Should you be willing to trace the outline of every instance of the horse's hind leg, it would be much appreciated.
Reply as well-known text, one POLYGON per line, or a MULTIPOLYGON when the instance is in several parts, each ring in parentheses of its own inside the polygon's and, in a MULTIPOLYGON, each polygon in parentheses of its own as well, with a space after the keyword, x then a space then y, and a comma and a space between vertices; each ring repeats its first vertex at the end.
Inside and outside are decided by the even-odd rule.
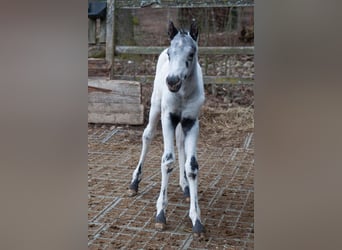
POLYGON ((190 197, 189 186, 185 171, 185 159, 184 140, 184 134, 181 125, 179 124, 176 129, 176 140, 178 152, 179 164, 179 169, 180 173, 179 178, 179 184, 183 192, 183 194, 186 199, 186 201, 190 202, 190 197))
POLYGON ((131 196, 135 196, 138 192, 139 182, 140 184, 142 173, 143 165, 147 154, 149 149, 149 147, 154 136, 155 132, 160 116, 160 107, 159 103, 151 103, 151 107, 149 115, 149 121, 147 126, 144 130, 142 138, 142 148, 140 158, 137 166, 133 173, 131 183, 129 187, 129 195, 131 196))
POLYGON ((205 232, 205 228, 202 224, 200 217, 200 210, 198 202, 198 181, 199 167, 197 161, 196 151, 196 147, 199 130, 199 123, 197 118, 193 119, 182 119, 182 126, 184 134, 185 139, 184 144, 186 158, 185 167, 186 175, 189 183, 190 199, 190 208, 189 215, 193 225, 193 232, 195 236, 203 237, 205 232))

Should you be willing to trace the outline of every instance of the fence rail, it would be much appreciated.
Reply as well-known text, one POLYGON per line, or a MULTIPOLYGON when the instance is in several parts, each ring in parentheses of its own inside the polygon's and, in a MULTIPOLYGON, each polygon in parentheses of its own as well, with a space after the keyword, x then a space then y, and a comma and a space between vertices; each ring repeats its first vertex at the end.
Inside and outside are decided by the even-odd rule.
MULTIPOLYGON (((254 46, 246 46, 244 47, 199 47, 199 53, 203 55, 253 55, 254 53, 254 46)), ((166 47, 156 46, 142 47, 144 46, 116 46, 115 51, 120 54, 130 54, 151 55, 157 55, 161 53, 166 47)))
POLYGON ((176 1, 172 0, 116 0, 116 7, 124 9, 134 9, 144 7, 167 8, 197 8, 220 7, 239 7, 254 6, 254 0, 204 0, 206 1, 200 0, 191 0, 193 1, 185 0, 180 0, 176 1))
MULTIPOLYGON (((208 76, 204 75, 203 78, 204 84, 216 84, 220 85, 221 84, 229 84, 233 85, 237 84, 242 85, 253 85, 254 83, 254 79, 250 78, 240 78, 220 76, 208 76)), ((153 83, 155 76, 153 75, 115 75, 114 74, 113 79, 118 79, 132 81, 138 81, 142 83, 153 83)))
MULTIPOLYGON (((242 47, 199 47, 199 55, 222 55, 226 56, 233 55, 254 55, 254 46, 246 46, 242 47)), ((115 49, 116 53, 120 54, 143 55, 158 55, 167 47, 159 46, 150 46, 146 47, 142 46, 116 46, 115 49)), ((230 77, 228 76, 212 76, 204 75, 203 78, 205 84, 253 84, 254 80, 253 78, 230 77)), ((152 83, 154 80, 154 75, 113 75, 113 79, 117 79, 138 81, 144 83, 152 83)))

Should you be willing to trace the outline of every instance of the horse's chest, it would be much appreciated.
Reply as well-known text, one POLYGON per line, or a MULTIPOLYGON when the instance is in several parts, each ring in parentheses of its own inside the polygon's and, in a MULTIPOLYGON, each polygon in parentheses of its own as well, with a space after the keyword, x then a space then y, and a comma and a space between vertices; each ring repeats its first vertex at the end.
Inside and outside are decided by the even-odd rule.
POLYGON ((163 106, 163 111, 166 113, 172 113, 176 114, 180 116, 195 116, 198 112, 199 107, 200 106, 196 105, 196 101, 192 99, 186 99, 179 97, 175 98, 171 98, 166 101, 163 106))
POLYGON ((163 102, 163 106, 166 108, 170 108, 182 110, 182 109, 186 108, 187 104, 190 101, 180 95, 176 95, 172 94, 174 95, 170 95, 165 98, 164 98, 163 102))

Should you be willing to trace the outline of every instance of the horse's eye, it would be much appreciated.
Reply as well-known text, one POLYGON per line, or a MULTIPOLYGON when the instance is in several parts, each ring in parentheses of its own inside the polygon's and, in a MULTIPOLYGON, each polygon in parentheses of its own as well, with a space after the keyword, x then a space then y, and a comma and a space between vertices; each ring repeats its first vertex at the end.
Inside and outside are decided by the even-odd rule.
POLYGON ((167 53, 169 60, 170 58, 169 49, 168 51, 167 49, 167 53))
POLYGON ((194 54, 195 53, 190 53, 188 57, 188 60, 193 60, 194 54))

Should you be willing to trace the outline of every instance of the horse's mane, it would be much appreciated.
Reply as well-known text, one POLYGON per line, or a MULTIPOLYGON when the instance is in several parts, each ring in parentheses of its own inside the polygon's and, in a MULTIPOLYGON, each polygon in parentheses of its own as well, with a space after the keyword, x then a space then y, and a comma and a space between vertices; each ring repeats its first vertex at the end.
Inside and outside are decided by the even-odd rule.
POLYGON ((189 31, 183 28, 180 28, 179 31, 180 34, 185 35, 189 34, 189 31))

